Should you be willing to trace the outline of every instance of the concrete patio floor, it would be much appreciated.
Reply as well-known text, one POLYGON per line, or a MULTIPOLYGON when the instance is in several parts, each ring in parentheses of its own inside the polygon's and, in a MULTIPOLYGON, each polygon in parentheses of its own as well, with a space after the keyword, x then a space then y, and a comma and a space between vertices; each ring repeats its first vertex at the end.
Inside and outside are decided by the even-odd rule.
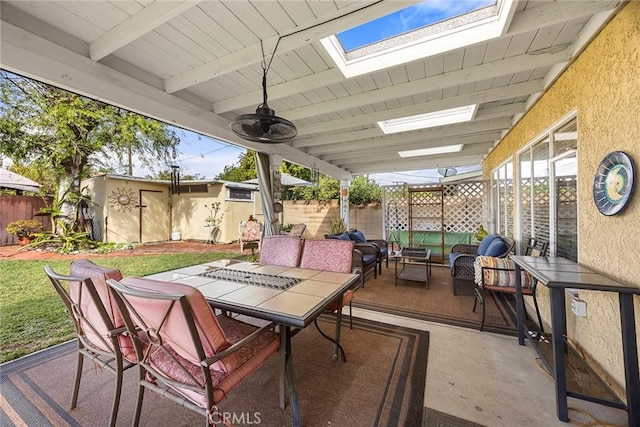
MULTIPOLYGON (((536 359, 538 355, 531 345, 519 346, 515 337, 402 317, 354 308, 353 316, 416 329, 426 330, 430 332, 424 406, 472 422, 488 426, 565 426, 569 424, 557 420, 553 380, 542 369, 536 359)), ((624 411, 580 400, 569 398, 569 407, 578 409, 591 415, 594 419, 575 411, 569 411, 570 419, 575 422, 595 426, 627 426, 627 415, 624 411)), ((208 245, 202 242, 187 242, 182 241, 142 245, 130 250, 127 254, 133 256, 151 254, 197 252, 207 251, 251 254, 250 250, 240 251, 238 244, 208 245)), ((76 255, 64 255, 34 251, 20 251, 18 246, 0 247, 0 260, 42 259, 70 259, 113 256, 122 256, 122 251, 116 254, 76 255)))

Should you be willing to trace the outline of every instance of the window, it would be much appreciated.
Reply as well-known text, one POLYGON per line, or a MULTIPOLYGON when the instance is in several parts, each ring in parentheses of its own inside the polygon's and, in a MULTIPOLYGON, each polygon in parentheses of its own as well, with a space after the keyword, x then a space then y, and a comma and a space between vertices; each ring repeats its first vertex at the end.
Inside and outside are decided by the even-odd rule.
POLYGON ((518 154, 519 198, 518 210, 519 224, 519 240, 523 249, 529 238, 549 242, 549 255, 561 256, 577 261, 577 125, 575 116, 567 121, 543 134, 540 138, 518 154))
POLYGON ((493 222, 492 232, 498 233, 506 237, 514 238, 514 198, 513 175, 513 162, 509 160, 493 172, 491 183, 491 194, 493 210, 492 218, 493 222))
POLYGON ((240 188, 227 188, 227 199, 234 200, 253 200, 253 190, 240 188))

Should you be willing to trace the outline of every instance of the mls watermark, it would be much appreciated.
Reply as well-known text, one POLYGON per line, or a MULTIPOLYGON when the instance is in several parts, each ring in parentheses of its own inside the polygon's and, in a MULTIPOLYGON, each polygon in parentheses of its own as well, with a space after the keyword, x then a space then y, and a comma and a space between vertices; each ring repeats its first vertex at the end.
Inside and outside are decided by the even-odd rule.
POLYGON ((211 422, 215 425, 231 425, 235 426, 250 425, 258 425, 262 423, 261 412, 252 412, 248 411, 240 412, 221 412, 216 410, 211 415, 211 422))

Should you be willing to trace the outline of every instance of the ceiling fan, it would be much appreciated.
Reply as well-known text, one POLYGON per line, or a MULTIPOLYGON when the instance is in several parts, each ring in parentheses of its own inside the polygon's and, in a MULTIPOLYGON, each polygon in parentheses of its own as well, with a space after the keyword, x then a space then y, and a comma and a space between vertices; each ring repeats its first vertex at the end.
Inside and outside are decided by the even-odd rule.
POLYGON ((264 49, 261 42, 263 57, 262 67, 263 71, 262 83, 263 95, 263 102, 257 108, 254 114, 248 114, 240 115, 230 123, 230 127, 233 132, 241 138, 251 141, 262 143, 280 143, 293 138, 297 135, 297 130, 294 124, 290 121, 280 117, 276 116, 275 111, 268 106, 267 99, 267 81, 266 77, 280 40, 279 38, 268 65, 267 66, 264 57, 264 49))

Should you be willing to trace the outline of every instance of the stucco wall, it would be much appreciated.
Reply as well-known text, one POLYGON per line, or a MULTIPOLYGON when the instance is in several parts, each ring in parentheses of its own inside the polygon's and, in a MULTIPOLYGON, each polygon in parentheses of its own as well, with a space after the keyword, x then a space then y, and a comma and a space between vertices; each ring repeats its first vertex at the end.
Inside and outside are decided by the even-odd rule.
MULTIPOLYGON (((635 160, 637 181, 640 158, 640 2, 629 2, 542 97, 532 109, 503 140, 483 163, 484 178, 489 179, 490 171, 572 110, 577 109, 578 133, 578 249, 580 263, 623 282, 640 286, 640 197, 638 190, 622 214, 611 217, 601 216, 592 199, 592 190, 594 174, 599 163, 609 152, 618 150, 626 152, 635 160)), ((581 292, 580 297, 587 302, 587 318, 574 318, 569 309, 568 320, 568 333, 591 359, 597 370, 604 371, 620 394, 624 388, 624 373, 620 335, 619 307, 616 295, 593 292, 581 292)), ((548 291, 541 286, 539 297, 546 320, 549 320, 548 291)), ((640 312, 640 299, 635 298, 636 317, 640 312)), ((636 327, 640 330, 640 321, 636 318, 636 327)))

